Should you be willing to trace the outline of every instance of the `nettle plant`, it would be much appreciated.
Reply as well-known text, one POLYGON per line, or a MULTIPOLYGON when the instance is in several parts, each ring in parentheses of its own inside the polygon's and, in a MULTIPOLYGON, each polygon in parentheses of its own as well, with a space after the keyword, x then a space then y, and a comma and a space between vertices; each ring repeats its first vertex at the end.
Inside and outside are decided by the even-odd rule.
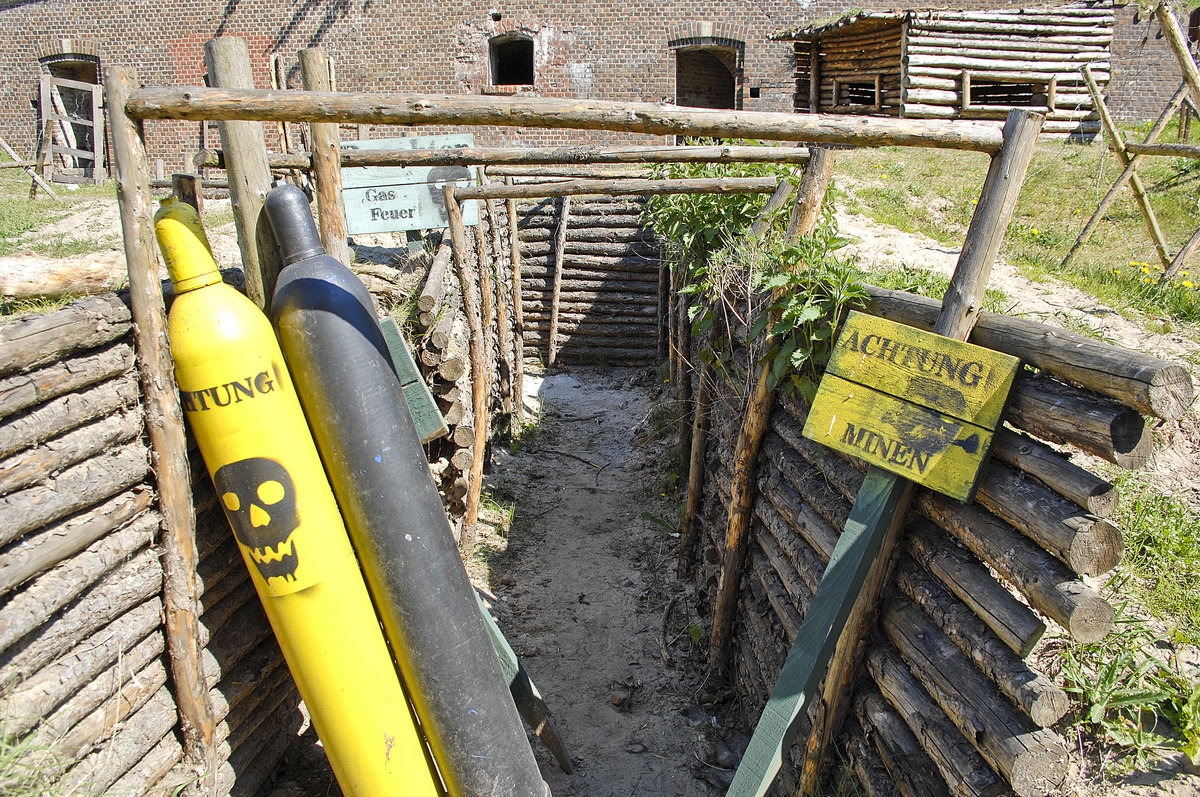
MULTIPOLYGON (((732 384, 745 380, 733 378, 733 340, 740 339, 751 353, 751 361, 770 366, 769 388, 778 387, 811 400, 831 350, 835 331, 848 309, 867 297, 850 260, 837 254, 849 241, 838 234, 831 190, 813 232, 787 244, 783 229, 790 214, 781 210, 765 234, 752 239, 747 233, 767 201, 763 195, 683 195, 652 197, 646 212, 657 233, 668 242, 667 255, 674 286, 689 302, 688 314, 698 339, 708 342, 700 347, 700 359, 732 384)), ((796 183, 800 174, 785 166, 758 164, 707 165, 672 165, 659 170, 658 176, 672 178, 773 176, 796 183)))

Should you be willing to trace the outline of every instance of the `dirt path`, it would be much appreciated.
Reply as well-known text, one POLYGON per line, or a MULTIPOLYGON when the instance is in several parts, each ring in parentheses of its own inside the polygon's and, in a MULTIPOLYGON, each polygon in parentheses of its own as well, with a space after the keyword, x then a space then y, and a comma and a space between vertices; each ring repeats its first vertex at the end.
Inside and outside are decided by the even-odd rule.
POLYGON ((489 589, 497 595, 498 620, 548 704, 575 763, 575 773, 565 776, 535 742, 543 770, 555 796, 704 795, 719 794, 694 772, 720 780, 721 773, 698 759, 707 758, 722 733, 715 716, 696 702, 703 689, 703 663, 687 629, 694 603, 675 577, 678 499, 666 479, 671 435, 654 436, 654 371, 580 368, 526 381, 541 403, 542 421, 533 443, 515 453, 496 451, 486 490, 502 503, 515 502, 515 513, 507 541, 494 532, 480 536, 479 553, 491 565, 489 589), (661 652, 664 612, 675 598, 667 633, 671 663, 665 665, 661 652))

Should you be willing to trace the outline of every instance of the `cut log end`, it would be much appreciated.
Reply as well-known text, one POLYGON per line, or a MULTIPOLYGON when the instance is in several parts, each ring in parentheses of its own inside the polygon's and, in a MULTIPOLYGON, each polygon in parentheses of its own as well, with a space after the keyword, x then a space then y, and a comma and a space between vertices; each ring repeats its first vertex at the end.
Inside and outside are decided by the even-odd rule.
POLYGON ((1070 702, 1065 692, 1060 689, 1042 690, 1031 702, 1029 706, 1030 717, 1039 727, 1046 728, 1050 727, 1065 715, 1070 707, 1070 702))
POLYGON ((1131 410, 1120 414, 1113 418, 1111 428, 1114 460, 1115 464, 1130 470, 1141 469, 1150 459, 1154 450, 1153 437, 1145 427, 1145 419, 1135 411, 1131 410))
POLYGON ((1112 629, 1115 622, 1115 611, 1111 605, 1097 594, 1085 596, 1077 602, 1068 620, 1068 631, 1073 639, 1082 643, 1091 643, 1101 641, 1112 629))
POLYGON ((1190 374, 1183 366, 1172 363, 1154 374, 1148 386, 1148 407, 1155 416, 1168 420, 1174 419, 1180 416, 1190 408, 1195 398, 1194 385, 1190 374))
POLYGON ((1066 748, 1059 742, 1051 745, 1048 740, 1041 744, 1032 744, 1020 755, 1016 758, 1010 777, 1010 782, 1013 792, 1020 797, 1060 793, 1062 784, 1068 773, 1066 748))
POLYGON ((1123 536, 1120 528, 1104 520, 1098 520, 1087 531, 1076 534, 1069 550, 1069 565, 1079 573, 1088 576, 1098 576, 1110 571, 1119 564, 1124 552, 1123 536))

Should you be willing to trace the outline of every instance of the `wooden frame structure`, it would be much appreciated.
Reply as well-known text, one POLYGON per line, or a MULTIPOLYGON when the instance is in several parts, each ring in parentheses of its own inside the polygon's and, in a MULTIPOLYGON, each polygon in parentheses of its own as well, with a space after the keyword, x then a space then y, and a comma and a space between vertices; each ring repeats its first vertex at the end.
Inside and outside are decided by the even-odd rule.
POLYGON ((1124 169, 1102 199, 1062 261, 1062 267, 1066 268, 1091 236, 1122 188, 1128 183, 1134 193, 1158 257, 1164 270, 1157 283, 1158 287, 1165 287, 1200 248, 1200 227, 1172 258, 1147 193, 1136 170, 1144 156, 1186 157, 1200 159, 1200 147, 1181 145, 1158 144, 1157 140, 1174 114, 1189 95, 1193 105, 1200 108, 1200 71, 1188 48, 1186 38, 1175 17, 1172 2, 1163 2, 1154 11, 1183 74, 1183 83, 1168 102, 1142 143, 1127 142, 1120 133, 1105 103, 1099 86, 1087 64, 1081 70, 1113 152, 1124 169))
POLYGON ((1077 69, 1084 63, 1092 64, 1101 80, 1107 80, 1115 19, 1112 8, 1083 3, 1065 3, 1058 7, 899 10, 895 11, 856 10, 830 21, 799 25, 772 35, 772 40, 793 40, 796 85, 794 109, 810 113, 838 112, 876 114, 910 118, 1002 119, 1014 106, 1046 115, 1043 134, 1081 137, 1094 135, 1101 127, 1077 69), (873 83, 876 87, 874 103, 845 103, 844 85, 873 83), (974 99, 972 87, 991 83, 994 89, 974 99))
MULTIPOLYGON (((212 119, 227 123, 278 122, 505 125, 582 128, 683 135, 714 135, 871 146, 889 144, 960 149, 989 153, 991 163, 955 276, 940 308, 932 302, 937 331, 964 339, 979 318, 981 297, 1029 161, 1040 120, 1036 115, 1013 111, 1004 129, 983 122, 811 116, 692 110, 660 106, 565 102, 552 100, 266 91, 225 88, 135 88, 136 72, 114 66, 106 71, 124 237, 129 268, 145 401, 157 432, 151 436, 165 509, 172 496, 189 495, 181 415, 166 348, 163 305, 151 241, 150 181, 140 123, 147 119, 212 119)), ((861 637, 889 572, 889 551, 897 538, 908 493, 907 487, 869 476, 867 493, 888 509, 871 522, 861 522, 827 553, 839 575, 810 610, 812 645, 803 646, 796 663, 790 660, 764 723, 766 740, 755 749, 737 793, 761 793, 771 781, 800 715, 818 694, 816 688, 831 654, 834 662, 826 675, 819 720, 809 737, 803 788, 812 792, 827 745, 849 707, 842 700, 861 637)), ((748 503, 757 489, 751 467, 766 428, 774 396, 761 373, 736 444, 748 466, 736 469, 726 549, 730 554, 721 574, 721 593, 735 595, 742 567, 748 503)), ((504 198, 534 191, 540 196, 593 192, 649 193, 654 186, 581 181, 538 186, 494 185, 444 191, 454 239, 461 238, 462 226, 453 219, 459 200, 504 198)), ((175 617, 170 667, 180 683, 201 669, 197 652, 188 646, 187 622, 196 612, 195 595, 182 580, 166 588, 167 613, 175 617)), ((211 712, 200 699, 179 700, 189 760, 202 767, 212 759, 211 712)), ((248 214, 236 218, 247 271, 247 285, 261 305, 270 294, 270 266, 244 255, 262 245, 258 217, 248 214)), ((175 504, 164 525, 171 542, 164 568, 186 574, 195 535, 186 508, 175 504)), ((1072 613, 1089 597, 1086 588, 1061 596, 1052 583, 1037 605, 1057 607, 1050 614, 1070 626, 1072 613)), ((256 142, 224 144, 232 191, 250 190, 251 175, 234 176, 248 162, 244 147, 261 145, 261 125, 256 142)), ((469 322, 481 325, 483 312, 469 271, 459 269, 469 322)), ((333 159, 305 160, 319 185, 337 165, 333 159)), ((728 619, 723 614, 714 621, 714 649, 719 655, 728 638, 728 619)), ((941 503, 923 496, 917 502, 927 512, 940 511, 941 503)), ((743 190, 778 190, 774 186, 729 183, 743 190)), ((1014 642, 1022 650, 1037 630, 1022 633, 1014 642)), ((1088 632, 1105 633, 1103 610, 1088 632)), ((993 753, 1004 776, 1009 752, 993 753)), ((573 162, 567 157, 540 154, 546 163, 573 162)), ((272 163, 263 153, 255 170, 266 173, 272 163)), ((455 252, 466 255, 466 241, 454 240, 455 252)), ((1008 578, 1002 554, 991 559, 1008 578)), ((486 422, 476 421, 476 434, 486 434, 486 422)))

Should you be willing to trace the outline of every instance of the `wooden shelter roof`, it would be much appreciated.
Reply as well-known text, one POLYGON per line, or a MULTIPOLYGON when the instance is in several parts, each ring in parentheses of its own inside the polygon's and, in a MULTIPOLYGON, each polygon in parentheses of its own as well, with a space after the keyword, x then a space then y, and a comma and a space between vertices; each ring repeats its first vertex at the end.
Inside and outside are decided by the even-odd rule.
POLYGON ((791 40, 809 38, 829 32, 851 26, 859 26, 863 28, 873 28, 903 20, 912 12, 904 10, 869 11, 860 9, 835 18, 822 20, 814 23, 801 23, 769 35, 771 40, 791 40))

